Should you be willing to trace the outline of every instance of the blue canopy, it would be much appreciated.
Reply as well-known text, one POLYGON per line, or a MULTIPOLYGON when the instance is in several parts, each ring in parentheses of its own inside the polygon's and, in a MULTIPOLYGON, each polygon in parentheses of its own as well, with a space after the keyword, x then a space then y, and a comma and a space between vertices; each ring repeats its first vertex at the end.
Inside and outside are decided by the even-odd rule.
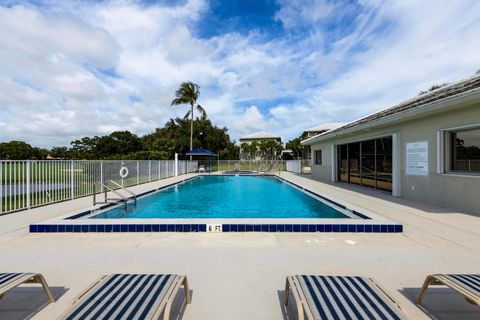
POLYGON ((194 149, 189 152, 185 154, 188 156, 211 156, 215 157, 218 155, 208 150, 204 149, 194 149))

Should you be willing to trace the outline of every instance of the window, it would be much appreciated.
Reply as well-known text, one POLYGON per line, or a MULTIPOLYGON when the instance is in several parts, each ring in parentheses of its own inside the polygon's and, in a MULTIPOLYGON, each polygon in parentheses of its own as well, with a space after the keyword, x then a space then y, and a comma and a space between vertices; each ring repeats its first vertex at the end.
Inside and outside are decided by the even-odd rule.
POLYGON ((392 191, 392 183, 393 179, 392 170, 392 137, 385 137, 376 139, 357 142, 337 146, 338 172, 338 180, 349 183, 358 184, 388 191, 392 191))
POLYGON ((480 127, 479 129, 456 131, 449 132, 450 136, 450 151, 451 156, 450 161, 450 169, 454 171, 476 173, 480 173, 480 127))
POLYGON ((315 153, 315 165, 322 165, 322 150, 316 150, 315 153))

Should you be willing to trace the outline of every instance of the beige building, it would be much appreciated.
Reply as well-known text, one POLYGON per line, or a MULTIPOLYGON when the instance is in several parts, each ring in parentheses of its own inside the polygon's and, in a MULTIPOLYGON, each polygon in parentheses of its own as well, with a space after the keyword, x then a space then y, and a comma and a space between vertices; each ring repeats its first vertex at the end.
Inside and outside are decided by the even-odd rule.
POLYGON ((302 144, 310 146, 312 150, 312 174, 315 178, 334 182, 356 184, 389 192, 394 196, 427 202, 468 211, 480 217, 480 202, 478 198, 480 194, 480 75, 452 84, 416 97, 392 107, 304 140, 302 144))
POLYGON ((241 146, 245 143, 250 145, 254 142, 258 144, 265 141, 273 141, 281 145, 282 145, 281 137, 269 133, 263 132, 258 132, 245 136, 244 136, 239 139, 240 143, 240 160, 244 160, 249 159, 254 160, 258 160, 262 159, 261 154, 259 149, 253 158, 251 154, 250 154, 249 150, 244 150, 241 146))

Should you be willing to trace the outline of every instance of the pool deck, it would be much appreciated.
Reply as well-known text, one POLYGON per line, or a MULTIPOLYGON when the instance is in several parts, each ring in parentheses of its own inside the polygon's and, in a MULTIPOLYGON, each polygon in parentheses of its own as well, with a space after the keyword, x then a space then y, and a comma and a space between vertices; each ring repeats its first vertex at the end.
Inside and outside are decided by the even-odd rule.
MULTIPOLYGON (((396 300, 411 319, 429 319, 427 315, 412 303, 426 275, 432 273, 480 273, 480 218, 431 205, 394 198, 385 193, 342 184, 329 184, 313 180, 309 176, 281 173, 283 178, 345 203, 359 211, 370 211, 404 225, 404 232, 396 234, 310 233, 151 233, 28 234, 28 225, 91 207, 91 196, 0 217, 0 272, 17 271, 42 272, 60 300, 50 305, 40 287, 26 286, 12 290, 0 302, 0 319, 53 319, 63 312, 75 297, 93 281, 103 274, 132 272, 143 273, 176 273, 187 274, 192 292, 192 304, 179 314, 182 319, 295 319, 293 307, 283 311, 281 301, 286 275, 301 274, 361 275, 374 278, 396 300)), ((424 301, 425 309, 438 319, 480 319, 480 308, 470 305, 451 290, 440 287, 429 290, 424 301)), ((133 187, 133 191, 139 193, 184 179, 187 175, 133 187)))

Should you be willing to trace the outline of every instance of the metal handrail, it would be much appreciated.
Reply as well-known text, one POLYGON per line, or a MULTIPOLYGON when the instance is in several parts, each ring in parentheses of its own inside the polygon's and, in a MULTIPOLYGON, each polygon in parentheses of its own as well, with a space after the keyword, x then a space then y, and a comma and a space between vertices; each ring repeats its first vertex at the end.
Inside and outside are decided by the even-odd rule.
POLYGON ((117 186, 123 190, 124 190, 132 196, 136 198, 136 194, 134 193, 130 190, 125 187, 124 187, 115 181, 111 179, 106 180, 103 184, 105 185, 109 182, 117 186))
POLYGON ((137 197, 135 193, 128 189, 123 187, 114 181, 112 180, 108 180, 103 183, 100 183, 100 185, 104 190, 104 202, 97 202, 96 199, 96 185, 94 182, 93 203, 95 205, 101 203, 109 203, 108 199, 109 200, 118 200, 118 202, 123 201, 124 203, 125 210, 127 211, 128 207, 127 209, 128 200, 132 198, 134 199, 134 203, 135 209, 137 206, 137 197), (122 194, 116 190, 112 188, 107 185, 108 181, 118 186, 122 190, 124 190, 131 195, 133 196, 131 197, 127 197, 122 194), (109 191, 120 197, 120 199, 112 198, 107 198, 107 195, 108 191, 109 191))

